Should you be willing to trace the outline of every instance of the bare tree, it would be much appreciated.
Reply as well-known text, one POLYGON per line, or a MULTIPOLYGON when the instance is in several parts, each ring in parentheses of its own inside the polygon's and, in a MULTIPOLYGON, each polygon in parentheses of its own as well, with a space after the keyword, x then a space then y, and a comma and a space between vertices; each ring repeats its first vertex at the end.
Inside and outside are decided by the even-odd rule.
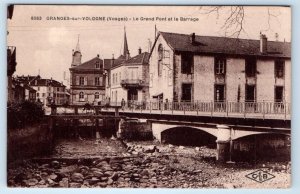
MULTIPOLYGON (((224 30, 225 34, 225 36, 239 38, 242 32, 243 33, 247 34, 244 28, 246 11, 243 6, 200 6, 198 9, 198 13, 203 14, 205 14, 209 16, 215 15, 218 21, 221 18, 225 20, 221 27, 221 30, 224 30)), ((281 14, 280 13, 274 14, 270 8, 267 8, 266 11, 267 21, 268 25, 266 29, 261 29, 262 33, 264 31, 269 31, 269 30, 273 31, 271 28, 271 22, 270 24, 271 19, 275 19, 278 23, 279 22, 277 17, 281 14)))

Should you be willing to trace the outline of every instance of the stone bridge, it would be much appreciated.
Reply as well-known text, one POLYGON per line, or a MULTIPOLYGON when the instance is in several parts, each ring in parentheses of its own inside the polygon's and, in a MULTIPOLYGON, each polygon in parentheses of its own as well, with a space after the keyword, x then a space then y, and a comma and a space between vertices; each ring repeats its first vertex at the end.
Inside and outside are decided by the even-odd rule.
POLYGON ((252 126, 227 125, 219 124, 206 123, 188 122, 183 122, 155 120, 148 120, 151 124, 153 136, 161 142, 162 140, 162 134, 166 131, 170 131, 172 134, 172 130, 182 128, 183 130, 188 128, 201 131, 211 135, 211 136, 215 137, 218 151, 217 160, 223 161, 227 158, 230 142, 231 141, 237 140, 247 136, 263 134, 273 134, 285 136, 290 136, 290 132, 291 132, 290 128, 280 128, 252 126))

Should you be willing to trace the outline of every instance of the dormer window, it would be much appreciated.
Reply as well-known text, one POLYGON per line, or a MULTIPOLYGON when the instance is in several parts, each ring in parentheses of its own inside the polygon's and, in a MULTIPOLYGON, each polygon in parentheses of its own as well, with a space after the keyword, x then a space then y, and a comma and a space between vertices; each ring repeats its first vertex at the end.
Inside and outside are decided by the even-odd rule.
POLYGON ((95 66, 98 70, 100 67, 100 61, 97 61, 95 65, 95 66))

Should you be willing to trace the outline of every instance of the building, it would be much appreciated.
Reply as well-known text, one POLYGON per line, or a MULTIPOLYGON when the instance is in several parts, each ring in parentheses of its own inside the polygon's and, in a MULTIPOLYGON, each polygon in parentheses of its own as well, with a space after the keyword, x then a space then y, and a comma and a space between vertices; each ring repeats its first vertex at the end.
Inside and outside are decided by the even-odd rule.
POLYGON ((163 32, 159 32, 151 49, 150 66, 150 81, 149 85, 150 97, 153 101, 196 102, 291 102, 291 44, 287 42, 272 41, 268 41, 266 35, 260 34, 260 40, 239 39, 222 37, 198 36, 193 33, 189 35, 163 32))
POLYGON ((148 64, 149 58, 149 52, 141 52, 141 49, 139 49, 139 54, 135 56, 120 63, 114 64, 113 65, 110 71, 111 77, 110 75, 111 91, 111 102, 121 102, 123 98, 127 102, 137 101, 138 102, 147 101, 149 94, 149 62, 148 64))
POLYGON ((39 76, 31 76, 27 75, 29 76, 17 76, 15 79, 20 83, 21 83, 24 88, 24 98, 33 101, 37 101, 41 102, 45 106, 51 102, 57 105, 63 105, 69 102, 68 99, 69 98, 68 94, 66 90, 66 86, 62 83, 55 80, 51 78, 49 79, 44 79, 39 76), (32 96, 35 95, 35 97, 32 96))
POLYGON ((72 62, 70 70, 70 96, 72 104, 83 104, 90 103, 97 104, 103 100, 105 96, 105 77, 104 64, 102 59, 100 59, 99 55, 92 59, 83 63, 81 61, 82 56, 79 45, 79 38, 77 44, 75 51, 73 50, 72 58, 72 62))
POLYGON ((109 60, 111 63, 108 74, 108 81, 107 94, 109 97, 111 103, 117 103, 119 104, 122 100, 132 103, 133 101, 138 102, 147 101, 149 94, 149 52, 143 52, 143 54, 141 49, 138 50, 138 55, 131 57, 129 52, 126 34, 126 31, 124 31, 124 43, 123 54, 116 59, 109 60))
MULTIPOLYGON (((13 102, 14 100, 14 94, 13 89, 12 76, 16 69, 17 62, 16 61, 16 47, 14 46, 8 46, 7 49, 7 101, 9 102, 13 102)), ((7 19, 12 19, 14 7, 14 5, 9 5, 7 8, 7 19)), ((9 32, 6 33, 9 34, 9 32)))

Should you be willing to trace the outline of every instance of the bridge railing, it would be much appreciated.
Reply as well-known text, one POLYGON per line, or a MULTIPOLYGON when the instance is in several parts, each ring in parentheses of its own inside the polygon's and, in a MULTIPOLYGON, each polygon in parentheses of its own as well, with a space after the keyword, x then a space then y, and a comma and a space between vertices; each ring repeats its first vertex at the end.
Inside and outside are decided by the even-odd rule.
POLYGON ((174 114, 199 114, 204 113, 212 115, 219 115, 217 114, 228 116, 233 115, 240 115, 244 117, 251 115, 256 116, 262 117, 269 116, 281 116, 285 118, 289 118, 291 114, 291 104, 286 102, 269 102, 265 101, 261 102, 233 102, 229 101, 217 102, 212 101, 210 102, 202 102, 198 101, 194 102, 156 102, 148 101, 150 102, 132 101, 126 102, 113 102, 121 106, 123 111, 127 111, 136 112, 141 111, 153 113, 157 112, 169 114, 169 113, 174 114))

